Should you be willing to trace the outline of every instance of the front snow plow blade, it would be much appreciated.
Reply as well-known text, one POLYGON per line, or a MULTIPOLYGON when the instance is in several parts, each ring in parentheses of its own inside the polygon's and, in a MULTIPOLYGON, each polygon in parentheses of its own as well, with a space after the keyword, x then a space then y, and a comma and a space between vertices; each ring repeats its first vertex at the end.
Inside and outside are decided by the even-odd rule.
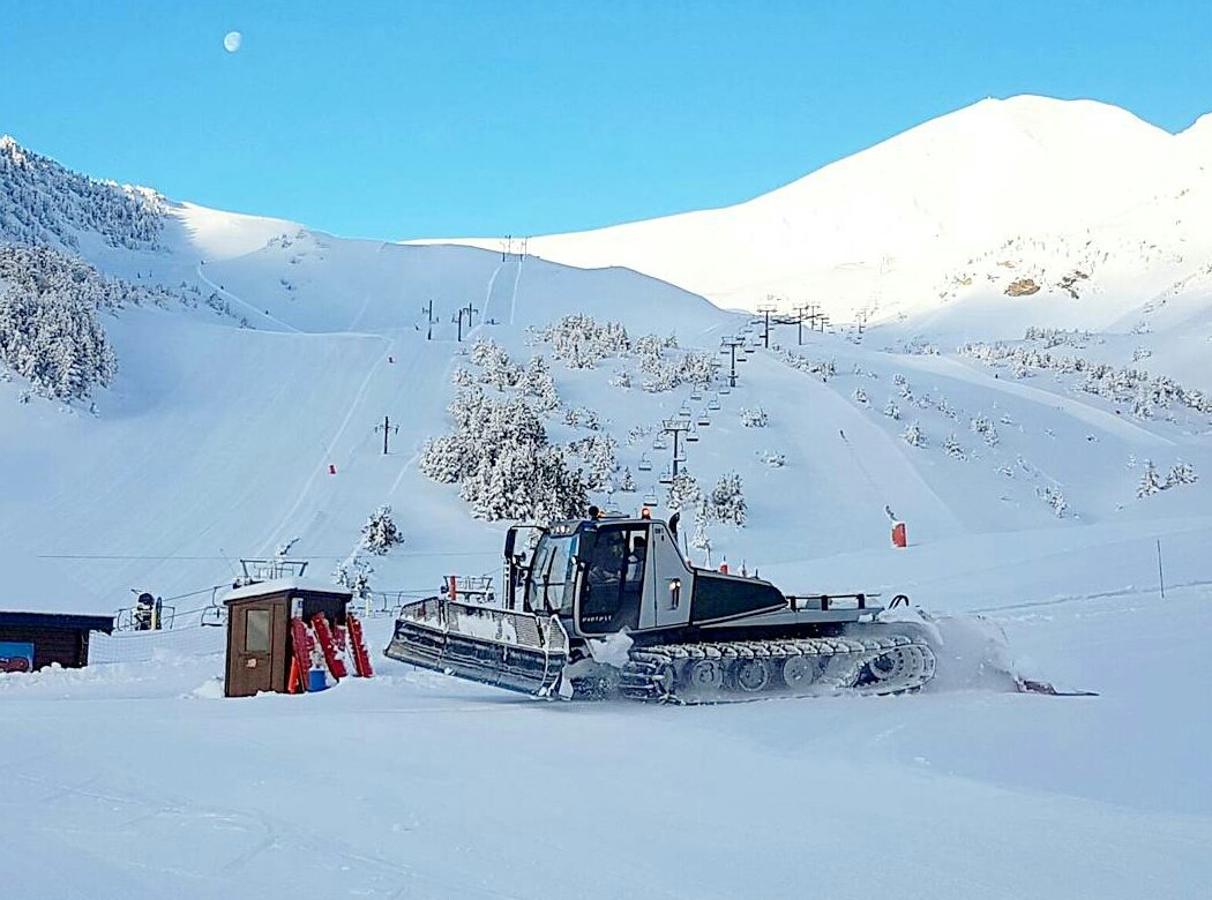
POLYGON ((436 596, 401 607, 393 637, 384 653, 392 659, 488 685, 537 696, 550 696, 559 681, 569 656, 568 636, 558 618, 461 603, 436 596))

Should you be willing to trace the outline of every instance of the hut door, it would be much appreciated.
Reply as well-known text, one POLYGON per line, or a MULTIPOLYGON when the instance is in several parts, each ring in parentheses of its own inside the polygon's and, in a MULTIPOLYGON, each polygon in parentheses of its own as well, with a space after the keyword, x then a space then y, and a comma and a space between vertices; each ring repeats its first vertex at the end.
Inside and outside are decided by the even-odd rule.
POLYGON ((234 639, 235 666, 233 671, 234 693, 238 696, 249 696, 261 691, 273 691, 273 648, 275 633, 275 609, 273 604, 251 605, 237 608, 234 639))

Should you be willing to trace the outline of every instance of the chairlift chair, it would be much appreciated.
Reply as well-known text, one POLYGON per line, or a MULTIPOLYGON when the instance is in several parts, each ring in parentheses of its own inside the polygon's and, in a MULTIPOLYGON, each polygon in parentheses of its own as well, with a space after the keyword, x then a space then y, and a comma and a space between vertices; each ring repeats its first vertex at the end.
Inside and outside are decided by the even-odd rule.
POLYGON ((721 409, 721 405, 720 401, 717 397, 713 397, 708 401, 707 408, 710 411, 718 411, 721 409))
POLYGON ((669 469, 663 470, 659 479, 659 483, 669 485, 673 483, 673 477, 669 469))
POLYGON ((655 507, 659 505, 659 499, 655 490, 651 488, 645 493, 643 500, 645 506, 651 507, 655 507))
POLYGON ((690 398, 693 401, 698 401, 702 399, 702 393, 700 388, 696 387, 691 391, 690 398))
POLYGON ((687 442, 697 442, 701 439, 696 430, 689 430, 686 434, 685 438, 687 442))
POLYGON ((653 442, 653 449, 659 451, 663 451, 668 448, 668 444, 663 434, 656 437, 653 442))
POLYGON ((698 426, 710 426, 710 419, 706 411, 704 411, 699 414, 697 421, 698 426))
POLYGON ((216 587, 212 589, 209 605, 202 609, 200 617, 200 625, 210 627, 224 627, 227 623, 228 608, 217 600, 220 588, 216 587))
POLYGON ((732 389, 729 385, 726 384, 720 387, 719 393, 722 395, 726 395, 730 394, 732 389))
POLYGON ((637 466, 638 470, 644 472, 651 471, 653 467, 651 462, 648 458, 646 453, 641 455, 640 461, 637 466))

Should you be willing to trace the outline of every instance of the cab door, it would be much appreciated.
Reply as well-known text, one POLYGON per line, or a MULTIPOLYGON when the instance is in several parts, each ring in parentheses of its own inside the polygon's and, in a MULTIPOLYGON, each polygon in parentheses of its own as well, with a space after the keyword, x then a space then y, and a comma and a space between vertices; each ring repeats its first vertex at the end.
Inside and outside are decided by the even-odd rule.
POLYGON ((581 562, 580 594, 577 615, 578 628, 582 634, 610 634, 624 629, 634 631, 641 627, 641 611, 645 598, 646 574, 649 568, 649 526, 645 524, 599 526, 590 538, 583 535, 584 557, 581 562))

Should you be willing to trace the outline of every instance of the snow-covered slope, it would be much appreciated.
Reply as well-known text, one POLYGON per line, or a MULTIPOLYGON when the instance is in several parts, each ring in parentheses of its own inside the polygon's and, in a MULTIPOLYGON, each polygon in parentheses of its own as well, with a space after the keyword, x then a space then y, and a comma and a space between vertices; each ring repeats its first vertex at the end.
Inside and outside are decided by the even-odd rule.
MULTIPOLYGON (((241 556, 271 555, 280 543, 300 537, 296 550, 312 557, 323 578, 349 553, 369 512, 382 502, 417 511, 428 525, 411 530, 410 552, 448 554, 451 547, 490 548, 498 534, 471 521, 455 499, 415 473, 416 452, 426 439, 444 431, 451 370, 474 336, 502 330, 519 347, 524 329, 575 311, 626 322, 631 327, 713 344, 735 318, 686 291, 624 269, 588 271, 466 247, 413 247, 332 237, 283 220, 229 213, 159 200, 154 245, 130 247, 107 236, 121 233, 122 216, 109 216, 110 203, 146 193, 91 181, 40 159, 35 179, 24 170, 3 183, 5 197, 70 197, 96 190, 105 202, 69 217, 52 204, 41 227, 56 246, 76 250, 119 282, 108 293, 136 298, 121 311, 106 303, 99 310, 119 371, 111 389, 93 393, 96 416, 86 415, 87 403, 70 406, 28 397, 25 378, 0 384, 0 438, 8 465, 0 475, 0 559, 12 596, 1 607, 109 611, 128 603, 128 588, 143 584, 167 597, 231 580, 233 562, 241 556), (384 457, 374 427, 388 415, 399 427, 391 456, 384 457), (154 302, 138 306, 140 288, 155 284, 154 302)), ((10 143, 5 146, 19 159, 31 156, 10 143)))
MULTIPOLYGON (((1212 128, 1206 118, 1179 135, 1169 134, 1116 107, 1104 103, 1019 96, 1004 100, 990 99, 926 123, 746 203, 584 232, 529 238, 531 253, 578 266, 624 265, 686 287, 726 307, 754 308, 771 294, 785 302, 817 302, 838 321, 866 308, 879 315, 934 313, 945 300, 990 294, 1000 297, 1016 278, 1035 277, 1051 300, 1068 297, 1058 282, 1076 269, 1092 279, 1079 287, 1105 295, 1104 311, 1082 316, 1111 318, 1196 271, 1191 258, 1212 251, 1206 199, 1212 186, 1212 128)), ((494 239, 467 241, 497 247, 494 239)))

